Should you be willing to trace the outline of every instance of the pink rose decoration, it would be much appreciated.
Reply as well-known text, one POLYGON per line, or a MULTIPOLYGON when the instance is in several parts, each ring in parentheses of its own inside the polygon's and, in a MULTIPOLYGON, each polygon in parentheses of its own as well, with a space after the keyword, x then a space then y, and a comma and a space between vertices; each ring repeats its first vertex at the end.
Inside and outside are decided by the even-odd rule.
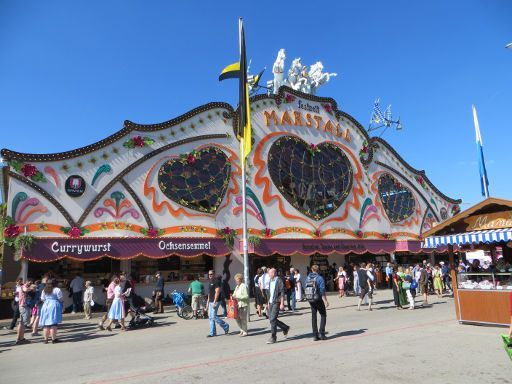
POLYGON ((357 237, 362 238, 363 236, 363 232, 359 230, 357 231, 355 232, 357 233, 355 233, 357 237))
POLYGON ((289 103, 293 101, 294 99, 294 97, 292 95, 288 94, 286 94, 285 99, 287 103, 289 103))
POLYGON ((316 147, 314 144, 310 144, 310 150, 313 151, 317 148, 316 147))
POLYGON ((272 230, 270 228, 266 228, 265 231, 265 236, 270 237, 272 234, 272 230))
POLYGON ((326 110, 329 114, 332 110, 332 108, 330 104, 324 104, 325 111, 326 110))
POLYGON ((6 238, 10 238, 17 237, 20 233, 20 229, 18 226, 11 224, 4 229, 4 235, 6 238))
POLYGON ((315 235, 316 237, 320 237, 321 235, 321 231, 317 229, 316 231, 315 229, 315 235))
POLYGON ((145 143, 142 137, 140 136, 135 136, 133 139, 134 146, 139 147, 144 147, 145 145, 145 143))
POLYGON ((24 165, 21 169, 22 172, 25 177, 29 177, 30 178, 36 175, 37 173, 38 172, 36 167, 30 164, 24 164, 24 165))
POLYGON ((224 230, 224 234, 228 235, 232 232, 231 231, 230 227, 225 227, 224 230))
POLYGON ((149 228, 147 232, 147 235, 150 237, 154 237, 158 236, 158 230, 154 228, 149 228))
POLYGON ((69 230, 68 235, 71 237, 76 238, 81 237, 82 233, 82 230, 79 228, 77 227, 73 227, 69 230))

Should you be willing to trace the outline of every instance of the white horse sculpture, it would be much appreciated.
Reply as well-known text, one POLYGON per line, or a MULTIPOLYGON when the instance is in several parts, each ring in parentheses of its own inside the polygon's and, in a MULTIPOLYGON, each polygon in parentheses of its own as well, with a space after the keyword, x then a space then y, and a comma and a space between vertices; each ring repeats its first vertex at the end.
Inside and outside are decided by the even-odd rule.
POLYGON ((273 66, 272 73, 273 71, 274 77, 273 88, 273 92, 276 93, 281 85, 283 85, 284 81, 284 64, 286 56, 285 55, 285 50, 281 48, 278 52, 276 60, 273 66))
POLYGON ((310 79, 311 85, 310 93, 315 94, 317 89, 322 85, 330 80, 331 77, 337 76, 337 73, 323 73, 323 64, 319 61, 312 65, 308 74, 310 79))

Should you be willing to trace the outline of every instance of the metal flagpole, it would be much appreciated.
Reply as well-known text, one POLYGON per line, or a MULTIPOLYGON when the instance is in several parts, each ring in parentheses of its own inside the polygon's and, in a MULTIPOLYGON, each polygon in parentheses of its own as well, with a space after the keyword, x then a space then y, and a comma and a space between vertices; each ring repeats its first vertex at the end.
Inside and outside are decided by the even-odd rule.
MULTIPOLYGON (((244 275, 244 281, 249 290, 249 265, 248 248, 247 225, 246 195, 246 172, 245 170, 246 166, 244 142, 244 137, 241 137, 240 144, 240 153, 242 176, 242 225, 243 231, 242 235, 243 251, 244 275)), ((239 18, 239 33, 240 57, 242 54, 242 18, 239 18)), ((250 304, 247 308, 247 321, 250 322, 250 304)), ((245 110, 245 106, 239 105, 239 109, 241 113, 245 110)), ((245 127, 238 127, 241 128, 245 131, 245 127)), ((241 71, 245 70, 244 68, 240 68, 241 71)), ((244 84, 244 88, 248 85, 244 84)), ((244 132, 245 137, 246 132, 244 132)), ((242 76, 241 72, 240 76, 242 76)))

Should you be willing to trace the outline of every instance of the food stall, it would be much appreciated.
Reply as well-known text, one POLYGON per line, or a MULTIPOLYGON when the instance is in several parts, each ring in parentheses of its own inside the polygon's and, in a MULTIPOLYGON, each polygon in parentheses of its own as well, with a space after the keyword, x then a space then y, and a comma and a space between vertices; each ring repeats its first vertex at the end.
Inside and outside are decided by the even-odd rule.
POLYGON ((483 268, 463 256, 458 265, 464 267, 452 270, 452 282, 456 315, 459 322, 466 323, 508 326, 510 324, 509 297, 512 293, 512 201, 494 198, 488 198, 480 203, 454 216, 450 219, 426 232, 423 246, 428 249, 444 246, 449 246, 450 263, 455 266, 453 247, 458 246, 461 253, 477 250, 485 250, 491 257, 490 263, 483 268))

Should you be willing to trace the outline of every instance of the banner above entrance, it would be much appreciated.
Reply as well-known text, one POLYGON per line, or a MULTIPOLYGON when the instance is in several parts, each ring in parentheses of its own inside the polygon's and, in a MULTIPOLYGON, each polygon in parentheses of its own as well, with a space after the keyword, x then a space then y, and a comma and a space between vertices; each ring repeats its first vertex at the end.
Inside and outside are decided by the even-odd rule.
POLYGON ((82 261, 88 261, 106 257, 117 259, 130 259, 140 256, 157 259, 171 256, 194 257, 202 255, 214 256, 225 256, 231 253, 221 238, 140 238, 136 237, 130 238, 87 238, 78 239, 66 238, 40 238, 36 240, 30 250, 23 252, 22 257, 34 262, 52 262, 66 257, 82 261))

